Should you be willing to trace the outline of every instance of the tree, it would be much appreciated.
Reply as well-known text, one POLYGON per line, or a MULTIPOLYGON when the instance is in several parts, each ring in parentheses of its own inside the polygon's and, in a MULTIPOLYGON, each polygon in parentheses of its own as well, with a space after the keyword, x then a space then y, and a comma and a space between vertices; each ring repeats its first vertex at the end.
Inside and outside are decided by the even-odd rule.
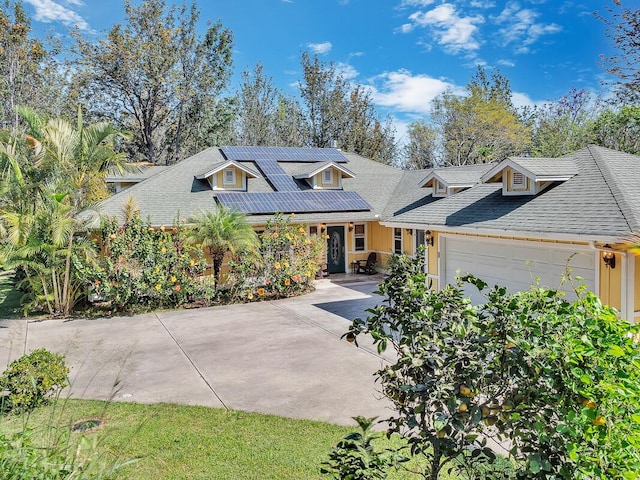
POLYGON ((244 251, 252 251, 258 248, 258 237, 243 213, 229 210, 219 205, 212 211, 202 211, 190 220, 195 224, 187 240, 193 244, 199 244, 209 255, 212 261, 215 281, 219 285, 221 268, 225 255, 229 254, 234 255, 244 251))
POLYGON ((0 181, 0 255, 6 268, 20 268, 25 274, 30 300, 26 308, 47 308, 51 315, 66 316, 84 294, 83 269, 95 260, 96 250, 87 233, 87 227, 96 226, 97 215, 88 208, 95 199, 96 190, 105 191, 104 175, 111 168, 122 168, 123 156, 114 151, 114 142, 119 133, 105 123, 84 126, 80 113, 75 130, 67 121, 59 119, 45 119, 28 109, 18 109, 27 126, 27 135, 15 135, 6 142, 0 143, 0 164, 5 164, 0 181))
POLYGON ((640 154, 640 105, 623 105, 618 108, 609 108, 600 113, 591 126, 595 143, 605 147, 637 155, 640 154))
POLYGON ((393 158, 395 153, 394 132, 389 122, 383 125, 377 117, 369 91, 360 85, 353 86, 338 72, 332 63, 327 64, 321 63, 316 54, 312 60, 306 52, 302 54, 303 80, 298 84, 308 126, 308 145, 315 147, 329 147, 334 140, 346 151, 354 152, 381 162, 389 163, 393 158))
POLYGON ((620 0, 614 0, 615 6, 607 6, 608 16, 596 14, 607 26, 607 34, 613 41, 619 52, 609 57, 602 57, 603 63, 606 70, 619 78, 622 89, 620 93, 634 102, 638 102, 640 91, 640 9, 636 8, 622 7, 620 0))
POLYGON ((424 120, 420 120, 409 125, 407 133, 408 140, 404 147, 404 166, 409 169, 416 170, 435 167, 435 153, 437 138, 437 133, 434 128, 427 124, 424 120))
POLYGON ((202 38, 197 35, 196 26, 199 16, 195 2, 169 8, 164 0, 145 1, 136 8, 127 0, 125 4, 126 22, 112 27, 106 38, 97 43, 90 43, 77 34, 78 62, 84 69, 81 73, 88 85, 86 96, 99 99, 98 105, 117 124, 131 129, 134 137, 133 154, 143 156, 146 161, 172 163, 202 147, 207 135, 211 134, 210 127, 216 123, 210 117, 215 108, 219 94, 228 82, 232 60, 232 34, 219 23, 210 25, 202 38))
POLYGON ((435 124, 439 127, 442 140, 444 156, 442 163, 446 165, 463 165, 501 160, 511 155, 516 155, 524 152, 530 140, 530 131, 519 118, 511 102, 511 91, 508 79, 497 71, 493 72, 489 80, 482 68, 478 66, 478 70, 466 88, 467 92, 466 96, 460 96, 447 91, 434 99, 431 116, 435 124))
POLYGON ((637 479, 640 466, 640 346, 637 340, 640 327, 620 318, 616 310, 602 304, 596 296, 578 287, 579 299, 573 302, 566 301, 563 293, 534 286, 528 291, 509 294, 503 286, 490 287, 482 280, 469 275, 460 278, 458 283, 435 292, 428 287, 421 254, 414 260, 404 256, 395 257, 389 264, 390 273, 378 289, 386 298, 366 320, 356 319, 345 337, 353 343, 360 332, 370 334, 380 353, 392 347, 396 361, 376 372, 384 394, 393 402, 395 412, 389 420, 388 434, 398 433, 406 439, 412 456, 418 456, 422 477, 435 480, 448 471, 462 475, 470 468, 469 478, 480 478, 481 464, 493 464, 496 459, 485 443, 488 437, 507 443, 515 472, 508 472, 497 462, 486 478, 551 479, 637 479), (474 307, 463 295, 464 284, 476 286, 486 298, 486 303, 474 307))
POLYGON ((531 155, 541 157, 558 157, 577 150, 595 142, 594 130, 594 123, 597 117, 599 108, 599 99, 592 96, 588 91, 572 88, 570 92, 554 102, 550 102, 533 110, 533 132, 531 148, 531 155))
POLYGON ((57 73, 56 65, 51 52, 47 51, 42 42, 36 39, 29 38, 31 31, 31 23, 20 1, 3 0, 0 6, 0 128, 16 129, 20 118, 18 111, 18 106, 27 106, 52 111, 52 105, 56 103, 54 99, 59 95, 52 94, 53 85, 60 85, 63 81, 57 73))
POLYGON ((262 64, 258 63, 252 74, 246 71, 242 74, 243 82, 240 88, 239 100, 238 131, 238 144, 261 146, 273 145, 274 135, 274 122, 277 94, 277 90, 273 87, 271 78, 265 77, 262 64))

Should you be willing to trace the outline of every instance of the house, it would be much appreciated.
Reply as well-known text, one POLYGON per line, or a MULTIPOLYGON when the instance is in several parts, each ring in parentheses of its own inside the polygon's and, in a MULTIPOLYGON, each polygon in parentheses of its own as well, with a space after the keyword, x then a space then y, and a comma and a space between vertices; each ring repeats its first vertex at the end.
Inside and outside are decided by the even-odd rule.
MULTIPOLYGON (((640 257, 623 248, 625 240, 634 232, 640 232, 640 157, 594 146, 590 146, 559 158, 512 157, 496 164, 477 166, 462 173, 449 169, 433 170, 420 182, 437 199, 422 206, 405 211, 398 210, 383 220, 382 224, 391 228, 423 229, 428 232, 427 271, 435 289, 452 282, 457 273, 472 272, 489 283, 507 286, 512 291, 525 289, 537 282, 544 286, 563 289, 571 297, 575 296, 574 286, 581 283, 600 296, 602 301, 618 309, 625 318, 640 320, 640 257)), ((469 288, 468 294, 476 301, 483 301, 478 293, 469 288)))
MULTIPOLYGON (((122 217, 122 207, 132 195, 145 218, 154 226, 169 225, 219 204, 245 212, 257 231, 277 212, 295 214, 296 221, 307 225, 309 234, 327 234, 327 261, 329 273, 348 272, 356 260, 365 260, 370 252, 378 253, 378 268, 384 268, 391 253, 415 254, 418 245, 427 245, 426 268, 433 288, 441 288, 461 273, 472 272, 488 282, 507 286, 511 291, 526 289, 534 283, 565 290, 570 298, 579 282, 621 311, 626 318, 640 318, 640 259, 622 246, 632 232, 640 232, 640 157, 599 147, 591 146, 560 158, 511 157, 497 163, 414 171, 403 171, 353 154, 330 148, 230 147, 210 148, 133 185, 102 202, 102 212, 122 217)), ((477 292, 467 291, 477 303, 483 300, 477 292)))
POLYGON ((308 226, 308 234, 328 234, 327 265, 329 274, 350 271, 355 260, 365 260, 370 252, 378 252, 378 267, 383 267, 392 252, 413 254, 423 240, 403 229, 381 226, 380 221, 388 215, 388 209, 406 205, 420 206, 425 193, 413 179, 423 177, 425 172, 407 172, 353 154, 330 148, 235 147, 229 146, 205 150, 132 185, 131 175, 121 178, 114 175, 108 179, 111 183, 126 183, 131 185, 101 203, 101 212, 122 218, 122 208, 130 196, 134 198, 143 218, 154 226, 171 225, 182 219, 188 219, 201 210, 211 210, 218 204, 245 212, 250 223, 259 231, 275 213, 295 214, 295 220, 308 226))

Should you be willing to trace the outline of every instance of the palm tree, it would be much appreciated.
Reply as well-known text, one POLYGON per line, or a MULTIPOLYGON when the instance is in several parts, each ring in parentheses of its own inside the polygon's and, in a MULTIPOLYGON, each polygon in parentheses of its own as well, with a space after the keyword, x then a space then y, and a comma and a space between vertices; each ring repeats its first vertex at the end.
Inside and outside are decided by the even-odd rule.
POLYGON ((190 243, 202 245, 211 258, 213 263, 214 277, 217 285, 219 283, 221 267, 226 254, 236 255, 243 252, 254 252, 259 244, 258 237, 243 213, 229 210, 218 204, 215 211, 201 211, 190 220, 195 224, 187 239, 190 243))

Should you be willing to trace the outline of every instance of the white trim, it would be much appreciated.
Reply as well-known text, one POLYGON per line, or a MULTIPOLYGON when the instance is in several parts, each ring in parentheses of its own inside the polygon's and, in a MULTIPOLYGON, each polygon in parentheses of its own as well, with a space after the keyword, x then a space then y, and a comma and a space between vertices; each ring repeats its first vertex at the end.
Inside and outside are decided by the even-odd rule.
POLYGON ((234 168, 226 168, 222 170, 223 174, 223 186, 236 186, 237 182, 236 169, 234 168), (232 174, 229 177, 228 179, 228 174, 232 174))
MULTIPOLYGON (((352 252, 355 253, 367 251, 367 222, 354 222, 353 231, 353 245, 352 243, 353 248, 352 252), (361 250, 356 250, 356 228, 359 225, 364 226, 364 233, 358 236, 357 238, 364 238, 364 248, 361 250)), ((347 225, 347 232, 348 230, 348 223, 347 225)))
POLYGON ((397 254, 403 254, 404 252, 404 247, 403 232, 402 234, 403 229, 400 227, 394 227, 391 229, 392 241, 392 253, 397 254), (395 234, 395 230, 396 228, 400 230, 400 238, 399 236, 400 244, 400 253, 396 252, 396 240, 398 239, 395 234))
POLYGON ((535 238, 543 240, 551 240, 572 241, 587 242, 594 241, 604 243, 616 243, 622 241, 623 237, 617 236, 568 234, 556 233, 548 233, 529 231, 502 230, 483 228, 459 227, 450 227, 442 225, 433 224, 402 222, 384 221, 379 223, 383 226, 387 227, 416 228, 435 231, 444 233, 461 234, 469 234, 494 237, 501 236, 511 236, 521 238, 535 238))
POLYGON ((628 260, 628 280, 626 283, 628 289, 627 300, 627 314, 626 318, 630 321, 634 321, 636 316, 635 307, 635 255, 631 254, 627 254, 628 260))
POLYGON ((252 170, 232 160, 227 161, 217 165, 213 168, 200 175, 196 175, 195 178, 201 180, 211 177, 218 172, 233 166, 242 171, 250 178, 258 178, 260 175, 252 170))

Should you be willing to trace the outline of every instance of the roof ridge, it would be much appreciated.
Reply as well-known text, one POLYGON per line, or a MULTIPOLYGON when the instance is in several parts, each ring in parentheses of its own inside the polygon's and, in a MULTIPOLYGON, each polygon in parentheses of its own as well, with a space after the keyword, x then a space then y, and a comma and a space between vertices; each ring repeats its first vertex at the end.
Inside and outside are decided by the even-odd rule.
POLYGON ((632 215, 632 211, 629 207, 623 193, 613 179, 613 175, 606 161, 599 150, 600 147, 593 145, 588 145, 585 149, 587 150, 593 159, 595 164, 612 196, 631 233, 634 230, 631 225, 627 216, 627 212, 632 215))

